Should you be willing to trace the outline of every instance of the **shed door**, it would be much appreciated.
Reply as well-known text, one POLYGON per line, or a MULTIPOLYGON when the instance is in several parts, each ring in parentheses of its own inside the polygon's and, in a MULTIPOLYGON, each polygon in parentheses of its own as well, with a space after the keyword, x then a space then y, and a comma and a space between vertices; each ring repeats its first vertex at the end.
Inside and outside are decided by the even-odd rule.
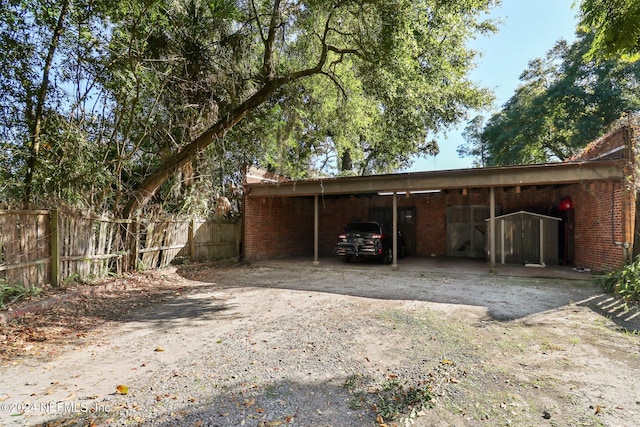
POLYGON ((485 247, 486 225, 485 221, 490 215, 490 210, 489 206, 479 205, 465 205, 461 206, 449 206, 447 209, 447 248, 446 255, 450 256, 472 258, 486 258, 485 247))
POLYGON ((528 264, 526 263, 557 265, 559 261, 558 248, 558 221, 553 219, 541 218, 531 215, 521 214, 506 218, 497 219, 497 237, 499 241, 496 250, 501 264, 528 264))

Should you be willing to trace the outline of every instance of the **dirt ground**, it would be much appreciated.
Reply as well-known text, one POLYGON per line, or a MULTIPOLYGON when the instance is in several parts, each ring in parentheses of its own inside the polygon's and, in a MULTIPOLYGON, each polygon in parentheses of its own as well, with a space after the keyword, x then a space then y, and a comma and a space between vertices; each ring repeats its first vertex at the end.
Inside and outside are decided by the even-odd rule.
POLYGON ((484 266, 475 270, 400 267, 399 272, 374 263, 341 264, 330 259, 313 268, 308 261, 292 262, 281 260, 250 265, 202 264, 133 275, 86 293, 78 293, 46 311, 29 314, 0 326, 0 425, 150 425, 349 426, 402 425, 402 420, 385 421, 376 415, 381 407, 369 398, 390 378, 408 388, 427 387, 432 396, 431 406, 418 414, 413 426, 577 426, 637 426, 640 421, 640 312, 603 293, 585 275, 545 277, 508 271, 489 272, 484 266), (353 404, 357 386, 363 387, 362 405, 353 404))

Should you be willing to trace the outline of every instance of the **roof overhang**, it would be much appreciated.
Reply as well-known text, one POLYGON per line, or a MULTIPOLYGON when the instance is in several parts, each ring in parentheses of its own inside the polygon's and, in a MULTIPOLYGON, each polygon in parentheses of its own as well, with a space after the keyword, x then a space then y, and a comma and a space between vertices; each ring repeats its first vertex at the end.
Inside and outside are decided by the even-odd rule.
POLYGON ((323 195, 337 195, 388 192, 397 192, 476 188, 526 186, 569 184, 587 181, 623 179, 628 161, 620 159, 584 162, 543 164, 539 165, 466 169, 349 177, 328 178, 270 183, 255 183, 245 184, 246 194, 250 197, 289 197, 323 195))

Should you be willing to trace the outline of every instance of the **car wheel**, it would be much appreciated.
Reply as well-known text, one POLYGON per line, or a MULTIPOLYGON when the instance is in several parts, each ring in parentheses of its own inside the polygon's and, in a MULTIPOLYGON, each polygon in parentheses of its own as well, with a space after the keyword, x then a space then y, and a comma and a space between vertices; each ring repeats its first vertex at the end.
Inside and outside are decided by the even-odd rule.
POLYGON ((404 258, 406 254, 405 253, 405 247, 403 244, 400 248, 398 256, 399 260, 400 259, 404 258))
POLYGON ((393 252, 392 248, 388 248, 385 252, 383 256, 383 262, 386 264, 392 264, 393 260, 393 252))

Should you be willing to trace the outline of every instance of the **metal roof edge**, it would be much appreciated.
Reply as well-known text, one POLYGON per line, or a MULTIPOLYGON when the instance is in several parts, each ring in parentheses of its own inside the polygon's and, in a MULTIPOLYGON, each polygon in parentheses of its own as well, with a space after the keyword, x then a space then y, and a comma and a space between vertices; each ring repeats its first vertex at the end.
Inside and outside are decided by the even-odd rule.
MULTIPOLYGON (((521 214, 524 214, 538 217, 548 219, 552 219, 558 221, 562 221, 562 219, 560 218, 550 216, 521 210, 519 211, 497 216, 493 219, 500 219, 504 218, 521 214)), ((486 219, 484 220, 486 221, 490 221, 490 218, 486 219)))
POLYGON ((408 172, 392 174, 346 177, 334 177, 305 180, 295 180, 276 183, 246 183, 245 188, 249 196, 300 196, 374 193, 386 191, 413 191, 443 189, 501 187, 578 183, 582 181, 620 179, 624 177, 624 167, 630 163, 625 159, 610 160, 554 163, 543 164, 461 169, 434 171, 408 172))

